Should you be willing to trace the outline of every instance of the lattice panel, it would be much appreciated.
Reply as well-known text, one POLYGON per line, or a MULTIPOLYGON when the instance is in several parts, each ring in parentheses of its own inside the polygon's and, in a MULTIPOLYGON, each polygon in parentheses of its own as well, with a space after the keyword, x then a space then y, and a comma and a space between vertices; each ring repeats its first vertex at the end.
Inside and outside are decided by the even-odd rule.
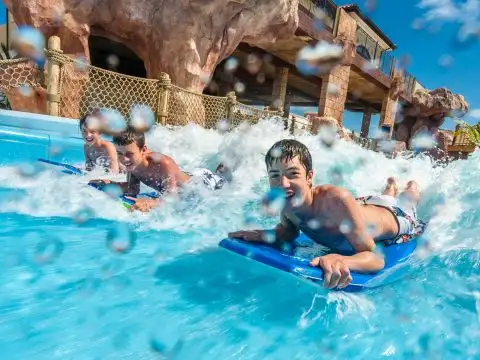
POLYGON ((176 86, 171 85, 169 89, 168 116, 168 123, 172 125, 185 125, 192 122, 205 127, 215 127, 219 120, 226 119, 227 101, 226 97, 217 97, 204 95, 188 91, 176 86))
POLYGON ((0 60, 0 89, 6 93, 14 88, 18 88, 22 86, 27 86, 34 87, 41 86, 41 78, 39 70, 35 68, 32 62, 27 59, 14 59, 10 60, 0 60))
POLYGON ((258 109, 254 107, 242 104, 237 102, 234 107, 233 114, 233 126, 237 126, 243 122, 246 121, 250 123, 254 123, 258 122, 261 118, 269 118, 275 116, 280 116, 280 112, 274 111, 269 111, 258 109))
POLYGON ((62 67, 61 76, 61 102, 60 106, 61 112, 61 116, 73 118, 78 118, 99 107, 115 109, 121 112, 124 116, 128 117, 131 107, 136 104, 141 104, 149 106, 154 113, 156 111, 158 98, 158 80, 145 79, 121 74, 87 65, 79 61, 68 58, 62 67))

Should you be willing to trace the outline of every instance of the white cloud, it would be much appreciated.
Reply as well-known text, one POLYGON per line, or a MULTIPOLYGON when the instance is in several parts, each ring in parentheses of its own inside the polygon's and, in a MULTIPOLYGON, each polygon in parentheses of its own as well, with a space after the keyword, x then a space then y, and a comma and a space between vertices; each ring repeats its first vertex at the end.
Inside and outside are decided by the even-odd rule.
POLYGON ((461 24, 458 35, 458 39, 463 42, 473 36, 477 37, 480 36, 480 24, 479 20, 480 12, 480 0, 420 0, 417 6, 422 9, 426 9, 425 20, 428 21, 434 21, 453 22, 461 24))
POLYGON ((421 0, 417 6, 427 10, 425 17, 427 21, 439 20, 442 21, 456 21, 468 25, 473 25, 473 23, 477 23, 478 18, 480 14, 480 0, 468 0, 464 1, 452 0, 421 0))
POLYGON ((451 0, 421 0, 417 7, 428 9, 426 16, 425 15, 426 20, 455 20, 461 16, 460 12, 460 8, 451 0))

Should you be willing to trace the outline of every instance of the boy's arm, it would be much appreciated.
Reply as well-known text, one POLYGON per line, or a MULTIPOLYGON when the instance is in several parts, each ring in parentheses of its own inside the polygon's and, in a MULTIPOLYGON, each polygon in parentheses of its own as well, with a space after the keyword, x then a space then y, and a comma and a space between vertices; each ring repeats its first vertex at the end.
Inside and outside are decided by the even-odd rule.
POLYGON ((324 213, 328 209, 330 220, 334 222, 335 226, 339 227, 343 224, 347 224, 348 228, 346 234, 346 238, 356 252, 354 255, 348 256, 336 254, 330 254, 320 257, 315 258, 311 261, 311 265, 321 267, 324 271, 324 285, 329 288, 337 287, 341 288, 347 286, 351 279, 350 271, 355 271, 367 273, 381 270, 385 267, 384 259, 374 253, 375 247, 375 242, 372 236, 366 231, 366 227, 360 212, 360 209, 354 198, 344 190, 339 188, 331 188, 323 201, 318 202, 320 205, 315 209, 319 214, 324 213))
POLYGON ((106 144, 106 148, 107 154, 110 160, 110 170, 115 173, 119 173, 120 171, 120 167, 118 159, 118 156, 115 147, 112 143, 107 142, 106 144))
POLYGON ((259 242, 264 242, 272 244, 280 244, 288 242, 292 242, 298 237, 299 233, 298 227, 288 220, 282 212, 281 217, 280 223, 276 226, 274 230, 275 238, 270 238, 269 234, 271 230, 251 230, 232 232, 227 235, 231 238, 238 238, 246 241, 259 242))

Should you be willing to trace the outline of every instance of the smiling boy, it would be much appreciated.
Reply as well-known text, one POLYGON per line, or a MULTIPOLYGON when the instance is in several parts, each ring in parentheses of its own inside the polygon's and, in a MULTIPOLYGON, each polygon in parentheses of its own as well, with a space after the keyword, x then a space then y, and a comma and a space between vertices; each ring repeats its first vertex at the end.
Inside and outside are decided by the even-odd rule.
POLYGON ((120 167, 117 156, 114 144, 101 138, 100 132, 90 125, 94 122, 100 121, 96 118, 100 117, 100 112, 95 111, 86 115, 80 119, 79 125, 84 142, 85 170, 90 171, 94 170, 97 165, 103 167, 114 173, 118 173, 120 171, 120 167))
MULTIPOLYGON (((344 288, 352 281, 350 271, 367 273, 376 272, 384 268, 384 259, 375 252, 376 242, 396 243, 410 240, 416 233, 418 224, 416 218, 415 207, 419 198, 418 188, 415 182, 410 182, 398 201, 395 196, 396 188, 392 178, 383 195, 355 199, 347 190, 331 185, 312 186, 313 177, 312 162, 310 153, 305 145, 295 140, 283 140, 274 144, 266 155, 265 159, 271 188, 280 188, 285 192, 286 202, 280 216, 280 222, 275 229, 276 245, 294 241, 301 231, 316 242, 331 249, 331 253, 313 259, 310 265, 322 268, 324 272, 324 286, 328 288, 344 288)), ((264 230, 230 232, 229 237, 262 242, 266 240, 266 234, 264 230)))
POLYGON ((143 133, 138 133, 132 128, 128 128, 125 132, 113 137, 113 142, 115 146, 118 158, 121 164, 125 167, 127 174, 127 182, 114 182, 107 180, 93 180, 90 182, 98 185, 115 184, 119 186, 124 194, 131 200, 136 201, 131 210, 148 211, 162 203, 160 199, 142 198, 134 198, 140 193, 140 184, 142 183, 156 190, 161 195, 176 193, 182 187, 194 177, 198 178, 204 185, 213 190, 222 188, 225 182, 232 180, 226 178, 223 174, 228 172, 228 168, 220 166, 217 169, 216 174, 207 169, 196 169, 190 173, 182 170, 172 158, 166 155, 150 151, 145 144, 145 137, 143 133))

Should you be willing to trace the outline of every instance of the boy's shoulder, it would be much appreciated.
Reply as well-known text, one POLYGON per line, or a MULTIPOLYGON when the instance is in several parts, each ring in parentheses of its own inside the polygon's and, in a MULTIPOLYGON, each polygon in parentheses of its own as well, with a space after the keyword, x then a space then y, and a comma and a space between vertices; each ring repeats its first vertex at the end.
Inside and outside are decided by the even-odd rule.
POLYGON ((149 161, 150 159, 150 164, 154 165, 165 166, 175 166, 177 165, 175 161, 170 157, 164 154, 156 152, 150 152, 148 155, 149 161))
POLYGON ((313 190, 315 200, 317 201, 328 200, 339 199, 343 198, 349 194, 349 192, 345 189, 341 187, 327 184, 328 185, 325 185, 315 186, 313 190))
POLYGON ((116 154, 116 150, 115 145, 111 142, 107 140, 102 140, 101 145, 100 143, 101 149, 101 150, 111 155, 116 154))

